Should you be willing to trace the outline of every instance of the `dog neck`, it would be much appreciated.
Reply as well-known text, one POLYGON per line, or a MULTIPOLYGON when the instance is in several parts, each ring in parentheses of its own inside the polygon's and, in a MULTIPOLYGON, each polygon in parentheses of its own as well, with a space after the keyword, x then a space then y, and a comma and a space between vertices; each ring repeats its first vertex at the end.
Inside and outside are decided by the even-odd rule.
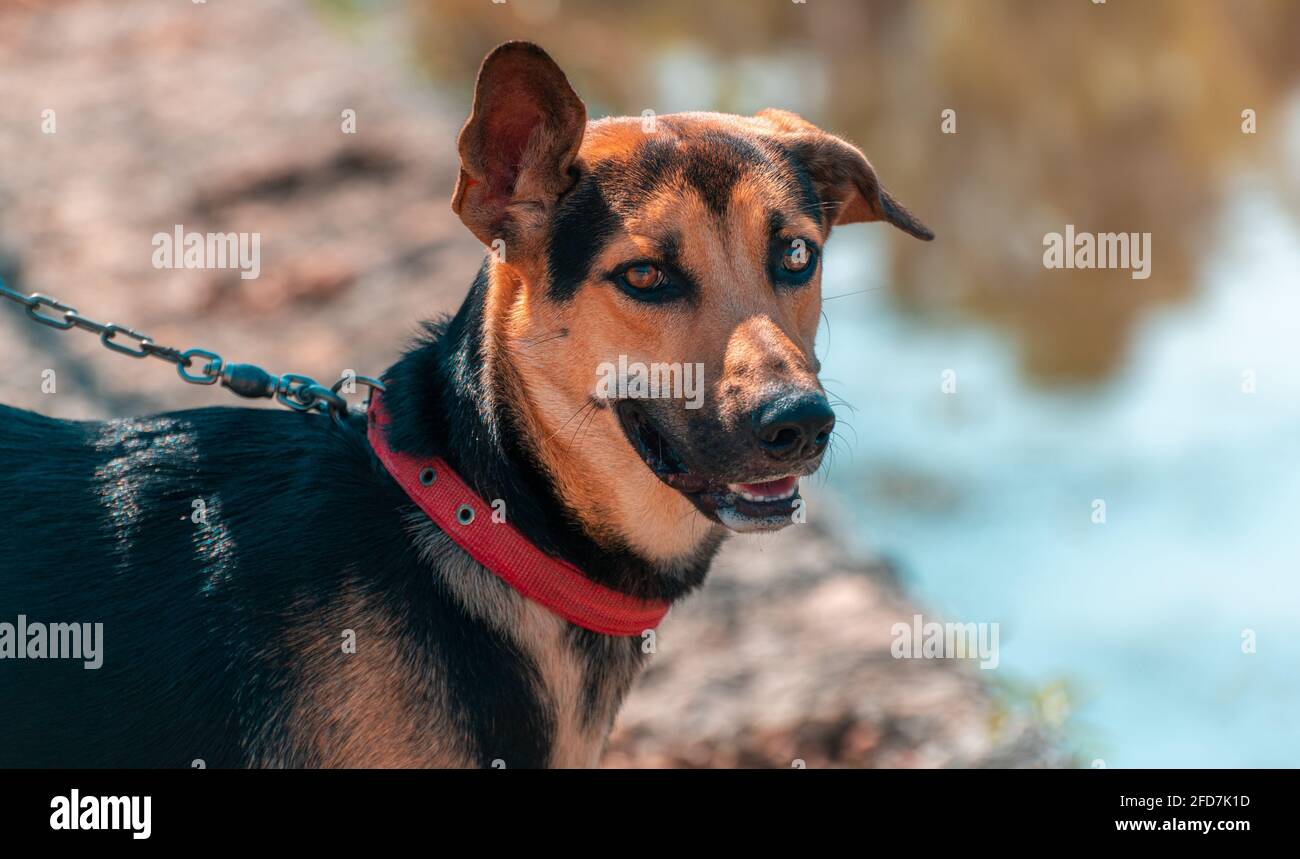
MULTIPOLYGON (((384 376, 387 390, 382 399, 389 418, 387 440, 390 449, 419 456, 439 456, 486 502, 504 501, 508 521, 536 547, 569 562, 587 578, 610 589, 644 599, 673 601, 700 585, 720 539, 710 539, 688 563, 666 569, 626 548, 593 539, 565 503, 528 438, 510 362, 493 340, 490 309, 490 271, 485 264, 457 314, 426 325, 425 335, 384 376)), ((646 636, 608 636, 577 626, 506 586, 502 580, 474 561, 421 511, 412 511, 408 525, 418 551, 455 602, 512 644, 540 712, 552 714, 546 726, 519 724, 509 729, 527 736, 521 747, 539 746, 538 766, 596 766, 617 712, 649 652, 646 636)))
POLYGON ((395 451, 442 457, 485 501, 503 501, 508 521, 538 548, 570 562, 592 581, 620 592, 645 599, 676 600, 701 584, 721 539, 717 534, 705 537, 690 556, 667 563, 651 561, 604 533, 597 541, 565 502, 528 436, 520 385, 512 377, 513 367, 493 327, 496 316, 506 310, 492 307, 491 267, 485 262, 461 308, 453 317, 425 325, 425 335, 384 376, 389 389, 384 398, 391 419, 388 440, 395 451))

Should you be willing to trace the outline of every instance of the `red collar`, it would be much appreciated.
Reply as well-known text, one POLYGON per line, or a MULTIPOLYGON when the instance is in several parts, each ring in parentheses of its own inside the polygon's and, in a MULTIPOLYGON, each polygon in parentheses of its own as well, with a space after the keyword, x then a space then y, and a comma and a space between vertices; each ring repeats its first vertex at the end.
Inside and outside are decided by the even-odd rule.
POLYGON ((469 488, 442 458, 421 458, 390 449, 385 433, 389 420, 377 390, 372 393, 368 416, 368 436, 371 446, 391 476, 409 496, 451 539, 481 564, 527 598, 541 604, 572 623, 592 631, 615 636, 636 636, 656 627, 669 608, 668 602, 643 600, 606 588, 586 578, 572 565, 541 551, 506 521, 493 521, 494 509, 469 488))

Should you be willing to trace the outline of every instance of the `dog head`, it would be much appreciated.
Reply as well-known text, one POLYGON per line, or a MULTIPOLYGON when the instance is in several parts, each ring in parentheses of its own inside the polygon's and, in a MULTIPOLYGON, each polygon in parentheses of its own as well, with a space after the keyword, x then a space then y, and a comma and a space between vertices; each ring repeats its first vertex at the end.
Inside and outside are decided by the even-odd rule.
POLYGON ((458 140, 461 168, 452 208, 490 251, 484 369, 505 381, 502 393, 521 414, 530 445, 588 531, 659 561, 687 556, 719 524, 736 531, 771 530, 790 523, 801 506, 797 480, 818 468, 836 420, 817 375, 814 340, 821 309, 820 282, 823 247, 834 224, 883 220, 921 239, 932 233, 883 190, 869 161, 857 148, 786 111, 769 110, 752 117, 705 113, 588 120, 584 106, 550 56, 531 43, 502 44, 485 59, 477 82, 473 111, 458 140))

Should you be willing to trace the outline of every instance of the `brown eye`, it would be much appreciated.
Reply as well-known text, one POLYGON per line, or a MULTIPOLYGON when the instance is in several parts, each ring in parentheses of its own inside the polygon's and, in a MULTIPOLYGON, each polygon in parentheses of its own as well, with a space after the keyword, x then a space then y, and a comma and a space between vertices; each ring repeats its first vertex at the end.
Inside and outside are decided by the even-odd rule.
POLYGON ((625 271, 624 278, 628 285, 637 290, 647 290, 656 288, 664 282, 664 274, 653 265, 644 264, 630 267, 625 271))
POLYGON ((796 239, 784 250, 782 260, 782 267, 789 272, 796 273, 804 271, 808 266, 811 260, 811 254, 805 241, 801 239, 796 239))

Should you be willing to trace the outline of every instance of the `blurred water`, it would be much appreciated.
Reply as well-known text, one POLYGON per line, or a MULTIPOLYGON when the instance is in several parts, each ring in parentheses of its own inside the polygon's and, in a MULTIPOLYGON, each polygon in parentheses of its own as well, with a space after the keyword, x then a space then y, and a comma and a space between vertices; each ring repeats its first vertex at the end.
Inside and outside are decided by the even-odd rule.
MULTIPOLYGON (((1001 677, 1041 684, 1067 680, 1076 709, 1066 731, 1084 762, 1100 757, 1109 766, 1300 766, 1295 714, 1300 707, 1300 524, 1300 239, 1300 230, 1263 183, 1246 180, 1223 215, 1218 239, 1202 262, 1196 302, 1147 318, 1125 371, 1102 388, 1061 392, 1028 388, 1018 375, 1007 339, 988 330, 918 319, 897 312, 880 286, 888 268, 882 227, 864 224, 840 230, 827 248, 824 294, 872 291, 828 301, 819 344, 830 389, 858 408, 839 412, 849 424, 828 481, 843 500, 863 545, 898 559, 922 603, 952 620, 1001 623, 1001 677), (957 394, 941 393, 941 372, 957 372, 957 394), (1094 498, 1106 501, 1107 523, 1091 523, 1094 498), (1257 635, 1257 654, 1242 654, 1245 629, 1257 635), (1242 393, 1243 371, 1256 373, 1257 393, 1242 393)), ((1153 237, 1154 279, 1160 276, 1159 235, 1153 237)))

